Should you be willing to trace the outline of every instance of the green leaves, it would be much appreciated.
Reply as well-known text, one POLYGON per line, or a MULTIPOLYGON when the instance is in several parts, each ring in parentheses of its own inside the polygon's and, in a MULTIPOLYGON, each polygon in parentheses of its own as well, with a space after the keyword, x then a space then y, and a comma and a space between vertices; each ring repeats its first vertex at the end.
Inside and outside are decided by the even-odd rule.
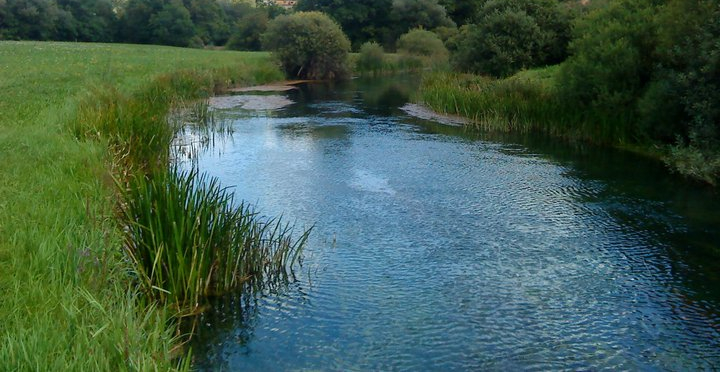
POLYGON ((220 186, 218 179, 199 174, 196 170, 184 171, 174 169, 148 177, 138 176, 131 179, 128 185, 120 185, 122 192, 121 213, 125 234, 125 250, 136 271, 141 287, 147 296, 165 303, 176 305, 179 311, 198 306, 204 297, 219 294, 248 285, 256 289, 286 280, 309 234, 309 229, 296 241, 291 240, 292 228, 280 220, 266 220, 257 215, 250 206, 243 203, 236 205, 232 193, 220 186))
POLYGON ((348 73, 347 59, 351 44, 338 25, 325 14, 318 12, 300 12, 286 16, 279 16, 269 24, 267 32, 263 36, 263 44, 265 48, 271 50, 280 62, 287 75, 296 78, 323 79, 332 79, 345 77, 348 73))

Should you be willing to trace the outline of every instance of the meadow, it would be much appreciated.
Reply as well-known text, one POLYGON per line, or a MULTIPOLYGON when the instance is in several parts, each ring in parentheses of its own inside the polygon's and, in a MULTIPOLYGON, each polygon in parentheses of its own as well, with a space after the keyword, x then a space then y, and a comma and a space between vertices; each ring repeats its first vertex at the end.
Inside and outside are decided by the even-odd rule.
MULTIPOLYGON (((171 90, 155 91, 163 104, 153 104, 146 118, 136 123, 138 128, 163 122, 169 100, 161 95, 177 93, 177 82, 200 85, 189 90, 186 98, 203 96, 229 85, 247 85, 280 79, 281 75, 266 53, 213 51, 151 46, 42 42, 4 42, 0 43, 0 234, 0 288, 4 296, 0 306, 0 357, 4 368, 12 370, 146 370, 187 368, 188 358, 178 360, 180 340, 168 309, 147 298, 130 279, 137 273, 123 250, 123 238, 116 219, 118 169, 128 144, 122 142, 122 124, 108 132, 108 127, 98 127, 108 105, 151 98, 152 88, 167 87, 171 90)), ((141 156, 146 160, 156 154, 151 151, 141 156)))

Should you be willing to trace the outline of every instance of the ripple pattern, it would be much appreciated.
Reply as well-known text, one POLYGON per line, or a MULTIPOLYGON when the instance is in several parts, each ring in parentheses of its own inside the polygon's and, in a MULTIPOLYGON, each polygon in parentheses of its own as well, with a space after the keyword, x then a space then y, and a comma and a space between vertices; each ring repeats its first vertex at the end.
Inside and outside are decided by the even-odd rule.
POLYGON ((684 216, 668 206, 670 202, 622 191, 613 180, 587 176, 571 162, 556 161, 522 146, 430 133, 406 117, 364 116, 362 109, 347 102, 324 102, 290 107, 273 117, 238 117, 232 135, 221 156, 210 150, 199 158, 200 167, 236 188, 239 197, 257 202, 264 214, 289 216, 301 226, 316 225, 298 280, 280 292, 252 298, 223 298, 203 317, 193 346, 196 368, 203 370, 463 370, 711 370, 720 368, 720 329, 717 290, 719 282, 677 251, 687 248, 692 226, 684 216))

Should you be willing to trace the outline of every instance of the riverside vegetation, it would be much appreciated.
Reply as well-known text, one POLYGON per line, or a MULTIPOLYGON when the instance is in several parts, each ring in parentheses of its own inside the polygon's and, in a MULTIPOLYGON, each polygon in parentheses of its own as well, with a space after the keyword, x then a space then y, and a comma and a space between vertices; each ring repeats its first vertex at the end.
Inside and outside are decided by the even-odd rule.
POLYGON ((510 0, 482 1, 475 18, 447 41, 455 73, 429 76, 425 79, 418 98, 436 110, 468 117, 482 130, 536 131, 558 136, 629 148, 663 158, 671 169, 689 177, 711 184, 720 182, 720 70, 718 62, 720 30, 720 4, 707 0, 629 1, 593 1, 586 5, 540 0, 521 2, 510 0))
POLYGON ((197 173, 178 172, 169 167, 170 145, 175 129, 166 121, 170 106, 189 99, 201 98, 230 85, 263 83, 282 77, 267 54, 189 50, 152 46, 17 42, 0 42, 0 114, 0 149, 2 182, 0 186, 0 285, 6 297, 0 308, 3 319, 0 359, 9 369, 110 370, 187 369, 190 359, 185 358, 176 366, 180 340, 174 320, 178 312, 194 310, 201 297, 256 281, 286 273, 306 235, 293 242, 287 224, 260 219, 247 205, 235 206, 228 191, 197 173))

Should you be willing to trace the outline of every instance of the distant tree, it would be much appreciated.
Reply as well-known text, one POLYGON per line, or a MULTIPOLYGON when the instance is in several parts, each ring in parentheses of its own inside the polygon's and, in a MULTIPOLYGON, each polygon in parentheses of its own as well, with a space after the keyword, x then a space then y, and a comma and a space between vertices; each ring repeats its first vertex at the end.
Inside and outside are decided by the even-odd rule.
POLYGON ((353 47, 357 49, 362 44, 367 41, 377 41, 383 44, 394 41, 392 34, 392 22, 389 11, 392 7, 392 0, 355 0, 351 1, 337 0, 299 0, 295 7, 298 11, 319 11, 325 13, 340 24, 341 28, 348 36, 352 43, 353 47))
POLYGON ((265 9, 259 8, 250 9, 241 17, 237 21, 232 28, 231 35, 226 45, 228 49, 243 50, 247 50, 256 51, 262 48, 261 36, 267 29, 269 21, 268 13, 265 9))
POLYGON ((3 26, 0 32, 4 38, 11 39, 21 39, 40 40, 63 39, 71 37, 73 33, 72 29, 74 22, 72 15, 58 7, 56 2, 51 0, 6 0, 1 5, 0 13, 3 17, 0 22, 3 26))
POLYGON ((375 42, 366 42, 361 46, 356 64, 357 70, 363 72, 375 72, 380 71, 383 67, 385 59, 385 55, 382 46, 375 42))
POLYGON ((472 22, 483 2, 478 0, 440 0, 439 2, 446 10, 449 17, 459 26, 472 22))
POLYGON ((113 3, 109 0, 57 0, 57 3, 60 8, 72 14, 73 18, 73 22, 72 27, 74 35, 71 39, 79 41, 94 42, 108 42, 113 41, 117 20, 115 12, 113 10, 113 3))
POLYGON ((329 79, 346 77, 348 70, 347 61, 350 43, 338 24, 321 12, 299 12, 294 14, 280 16, 269 23, 267 32, 263 36, 263 44, 266 49, 271 50, 280 62, 287 75, 293 77, 316 79, 329 79))
POLYGON ((226 21, 224 11, 217 0, 183 0, 183 4, 190 14, 191 20, 196 29, 196 35, 207 45, 223 45, 228 39, 230 32, 230 26, 226 21))
POLYGON ((418 28, 430 29, 443 26, 448 27, 456 26, 453 22, 447 15, 445 8, 435 0, 393 0, 391 14, 394 24, 395 30, 401 34, 406 32, 411 29, 418 28))
POLYGON ((423 65, 432 64, 437 65, 446 64, 448 59, 448 51, 439 36, 432 32, 418 28, 411 30, 399 38, 397 45, 398 53, 404 56, 419 57, 423 65))
POLYGON ((151 42, 155 44, 159 44, 177 46, 188 46, 191 38, 195 35, 195 29, 189 12, 180 0, 169 0, 159 12, 151 16, 149 24, 152 34, 151 42))
POLYGON ((126 5, 123 13, 119 21, 120 25, 118 39, 124 42, 145 44, 153 42, 154 36, 151 27, 149 27, 151 18, 162 10, 165 4, 164 0, 129 0, 126 5))
POLYGON ((461 27, 459 34, 448 42, 448 46, 451 51, 451 60, 456 69, 498 76, 507 76, 521 69, 560 62, 565 58, 567 45, 570 35, 570 19, 555 0, 490 0, 485 2, 477 16, 477 23, 461 27))

